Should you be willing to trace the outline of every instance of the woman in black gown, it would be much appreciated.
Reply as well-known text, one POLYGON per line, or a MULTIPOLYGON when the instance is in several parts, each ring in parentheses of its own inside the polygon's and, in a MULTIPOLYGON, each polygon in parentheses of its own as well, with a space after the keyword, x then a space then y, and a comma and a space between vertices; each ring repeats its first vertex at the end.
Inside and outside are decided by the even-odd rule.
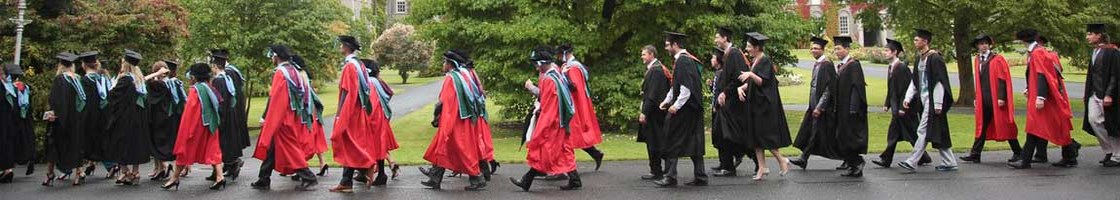
POLYGON ((148 91, 147 101, 148 105, 150 125, 151 152, 155 165, 153 172, 148 176, 152 180, 162 180, 170 176, 171 167, 165 167, 165 162, 176 160, 173 152, 181 110, 175 105, 181 105, 186 97, 180 90, 176 91, 174 88, 181 88, 172 81, 176 71, 178 64, 172 61, 165 60, 154 63, 150 69, 153 73, 146 77, 146 83, 148 91))
POLYGON ((142 58, 139 53, 129 50, 125 50, 125 57, 121 59, 121 68, 116 78, 116 83, 109 92, 107 112, 109 116, 108 132, 112 146, 107 148, 110 159, 118 164, 121 170, 120 176, 116 179, 118 184, 130 185, 139 184, 139 164, 149 163, 150 157, 151 140, 149 138, 149 117, 147 103, 145 99, 148 93, 143 81, 144 75, 137 66, 142 58))
POLYGON ((60 60, 56 69, 56 75, 53 81, 48 98, 49 110, 43 115, 49 125, 44 144, 45 156, 47 163, 47 177, 42 186, 51 186, 56 177, 55 172, 56 168, 65 174, 77 171, 78 175, 72 176, 74 185, 78 185, 81 173, 78 169, 83 163, 84 156, 82 152, 83 146, 84 115, 81 113, 92 105, 86 105, 86 99, 91 97, 83 91, 82 77, 74 72, 74 62, 79 57, 66 51, 55 56, 60 60))
POLYGON ((738 92, 741 99, 745 99, 747 106, 746 111, 749 116, 750 129, 748 133, 751 139, 747 143, 748 148, 753 148, 760 168, 753 180, 761 180, 770 172, 766 166, 764 150, 769 150, 779 163, 781 170, 779 174, 783 176, 789 171, 789 161, 781 155, 780 148, 788 146, 792 143, 789 132, 776 77, 777 68, 763 52, 764 48, 764 42, 769 38, 757 32, 748 33, 747 51, 753 59, 749 72, 745 72, 738 78, 747 83, 740 87, 738 92))

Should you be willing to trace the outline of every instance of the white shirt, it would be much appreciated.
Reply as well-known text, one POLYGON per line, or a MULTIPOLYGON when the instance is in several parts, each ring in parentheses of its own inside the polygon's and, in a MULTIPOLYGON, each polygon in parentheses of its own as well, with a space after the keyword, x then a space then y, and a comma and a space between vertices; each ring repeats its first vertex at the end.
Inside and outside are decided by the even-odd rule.
MULTIPOLYGON (((673 103, 670 109, 680 109, 687 102, 691 95, 690 90, 686 87, 682 86, 679 94, 673 103)), ((663 104, 673 101, 672 96, 676 89, 671 87, 665 98, 662 103, 663 104)), ((680 59, 678 58, 688 53, 686 49, 681 49, 678 53, 674 55, 674 59, 680 59)))
MULTIPOLYGON (((932 101, 934 109, 942 109, 945 90, 942 83, 937 83, 933 88, 932 101)), ((915 78, 919 78, 921 76, 925 76, 926 70, 928 70, 927 66, 927 61, 928 57, 922 57, 919 63, 915 68, 915 78)), ((917 94, 921 88, 917 85, 913 84, 915 82, 911 82, 907 90, 906 94, 905 99, 913 99, 917 94)), ((930 93, 922 92, 920 97, 925 105, 931 104, 931 98, 930 93)), ((921 87, 929 87, 925 84, 928 82, 917 81, 922 84, 921 87)), ((935 78, 933 77, 925 77, 928 79, 935 78)), ((926 106, 927 110, 930 106, 926 106)))

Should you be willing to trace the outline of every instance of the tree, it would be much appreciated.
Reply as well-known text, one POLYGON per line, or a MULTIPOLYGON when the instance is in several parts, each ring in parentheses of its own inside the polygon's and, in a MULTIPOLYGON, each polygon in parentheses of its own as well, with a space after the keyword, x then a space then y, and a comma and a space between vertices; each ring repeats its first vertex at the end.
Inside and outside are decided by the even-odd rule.
MULTIPOLYGON (((40 112, 49 110, 47 99, 52 82, 55 76, 56 54, 63 51, 76 52, 92 50, 100 51, 102 60, 110 63, 102 67, 113 72, 119 69, 118 64, 125 48, 135 49, 145 56, 141 69, 148 70, 146 66, 161 58, 173 57, 176 53, 174 49, 180 44, 174 39, 187 34, 186 21, 186 11, 175 2, 161 0, 105 1, 93 0, 29 0, 26 17, 34 22, 25 26, 21 62, 26 73, 22 80, 32 87, 32 96, 33 110, 40 112)), ((0 25, 0 54, 6 61, 14 54, 15 25, 6 21, 0 25)), ((17 13, 14 1, 4 1, 10 3, 0 7, 0 19, 14 18, 17 13)), ((45 127, 46 123, 38 123, 40 127, 45 127)))
POLYGON ((337 77, 338 65, 343 56, 339 52, 335 36, 349 33, 352 13, 348 12, 339 1, 305 0, 246 0, 226 1, 204 0, 181 0, 184 6, 190 10, 190 36, 181 39, 184 45, 181 50, 184 60, 204 60, 208 49, 217 48, 225 48, 231 51, 231 63, 240 67, 249 83, 248 90, 252 96, 264 95, 267 89, 269 78, 274 67, 263 53, 268 46, 274 44, 283 44, 288 46, 307 61, 309 66, 305 66, 316 85, 332 81, 337 77))
MULTIPOLYGON (((935 49, 941 49, 947 60, 957 60, 959 80, 972 80, 973 76, 970 56, 973 50, 971 39, 982 32, 996 38, 999 49, 1008 51, 1022 48, 1022 44, 1012 42, 1017 31, 1028 28, 1037 29, 1050 39, 1050 48, 1056 50, 1063 57, 1072 58, 1074 67, 1087 68, 1088 45, 1084 40, 1084 24, 1090 22, 1103 22, 1116 25, 1120 22, 1120 13, 1114 11, 1120 8, 1120 1, 1070 0, 1036 0, 1030 1, 1006 0, 975 1, 971 0, 863 0, 863 1, 888 8, 889 17, 888 24, 892 26, 900 38, 912 37, 914 27, 930 30, 935 35, 931 45, 935 49)), ((974 88, 972 81, 961 81, 957 104, 967 105, 974 101, 974 88)))
POLYGON ((427 64, 433 53, 434 49, 434 45, 429 42, 419 40, 414 34, 415 31, 413 25, 399 24, 395 24, 379 36, 372 46, 371 50, 373 57, 384 65, 397 70, 402 79, 402 83, 407 83, 409 73, 417 70, 427 64))
MULTIPOLYGON (((519 118, 530 109, 533 97, 521 87, 524 80, 536 78, 537 74, 526 60, 532 48, 539 45, 557 45, 570 42, 575 48, 575 56, 588 66, 592 96, 597 114, 605 129, 626 128, 633 125, 638 114, 639 90, 645 66, 639 59, 640 48, 645 45, 663 47, 664 31, 682 32, 691 35, 684 46, 695 55, 705 58, 714 46, 712 39, 717 26, 727 26, 739 32, 734 39, 737 47, 743 47, 743 34, 750 30, 762 32, 771 38, 767 52, 779 65, 791 64, 797 60, 786 51, 809 36, 811 25, 784 9, 789 0, 736 1, 732 0, 697 1, 652 0, 631 1, 609 0, 542 1, 532 0, 495 0, 461 1, 413 0, 409 21, 417 26, 421 36, 437 41, 439 51, 451 48, 460 48, 470 51, 490 96, 498 104, 503 106, 501 113, 512 118, 519 118)), ((668 53, 660 52, 660 59, 667 64, 672 62, 668 53)))

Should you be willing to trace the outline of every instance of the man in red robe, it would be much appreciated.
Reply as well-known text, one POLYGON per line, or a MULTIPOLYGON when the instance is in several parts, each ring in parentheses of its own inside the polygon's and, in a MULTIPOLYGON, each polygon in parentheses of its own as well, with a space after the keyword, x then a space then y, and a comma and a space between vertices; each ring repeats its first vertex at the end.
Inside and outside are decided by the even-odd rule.
POLYGON ((568 141, 572 148, 583 149, 595 162, 595 170, 599 170, 604 154, 594 146, 602 142, 602 135, 599 124, 591 97, 591 93, 589 83, 590 77, 585 65, 578 61, 573 54, 574 49, 571 44, 564 44, 557 47, 556 54, 559 61, 563 63, 561 69, 563 73, 572 86, 572 97, 575 106, 576 112, 572 123, 571 134, 568 141))
POLYGON ((432 168, 420 168, 421 172, 430 179, 420 183, 434 189, 439 189, 445 170, 469 175, 470 185, 465 190, 473 191, 480 190, 486 186, 482 180, 479 162, 483 156, 481 150, 479 137, 474 129, 475 118, 477 118, 476 105, 471 98, 469 77, 463 75, 460 71, 461 66, 467 63, 465 59, 455 51, 448 51, 443 54, 444 60, 443 70, 445 74, 443 85, 436 108, 437 121, 433 123, 438 129, 424 155, 424 159, 432 163, 432 168))
POLYGON ((309 130, 313 122, 313 114, 309 112, 310 92, 310 85, 300 77, 298 70, 289 62, 293 54, 285 45, 271 45, 268 53, 276 67, 272 80, 259 138, 253 156, 263 161, 260 171, 259 180, 250 185, 256 189, 270 189, 270 178, 273 170, 283 174, 295 174, 299 176, 302 182, 297 189, 306 189, 317 184, 317 180, 314 174, 309 170, 306 162, 310 152, 313 138, 309 130))
POLYGON ((384 148, 382 148, 380 134, 370 129, 376 123, 384 123, 384 121, 374 121, 370 119, 373 109, 370 86, 367 69, 357 57, 356 52, 362 48, 353 36, 339 36, 340 50, 345 56, 339 81, 339 102, 338 111, 330 138, 335 161, 344 168, 341 181, 338 186, 331 189, 332 192, 352 193, 353 178, 355 170, 369 170, 380 160, 385 158, 384 148))
POLYGON ((486 109, 486 97, 484 88, 480 78, 476 72, 474 62, 467 53, 458 50, 454 50, 456 54, 461 55, 466 62, 458 71, 469 80, 472 97, 475 101, 476 109, 478 116, 474 125, 474 130, 479 137, 480 146, 479 147, 482 154, 481 160, 479 161, 480 169, 485 180, 490 182, 491 176, 500 164, 494 158, 494 151, 492 137, 492 132, 488 120, 488 113, 486 109))
POLYGON ((986 140, 1001 141, 1007 141, 1013 153, 1012 158, 1007 162, 1015 162, 1019 160, 1021 148, 1017 139, 1018 129, 1015 121, 1014 110, 1013 86, 1011 81, 1008 64, 1004 57, 991 51, 994 41, 992 37, 983 34, 973 39, 973 45, 977 48, 978 52, 974 62, 974 86, 976 86, 974 107, 976 128, 975 133, 975 139, 969 155, 961 158, 960 160, 981 163, 981 154, 986 140))
POLYGON ((1017 38, 1025 43, 1029 53, 1027 63, 1028 70, 1026 100, 1028 113, 1027 118, 1026 130, 1028 134, 1024 146, 1025 151, 1021 152, 1019 162, 1013 162, 1008 164, 1011 168, 1018 169, 1031 168, 1031 158, 1035 152, 1037 146, 1044 145, 1048 141, 1062 147, 1062 160, 1052 165, 1059 167, 1072 167, 1077 165, 1076 156, 1081 145, 1069 136, 1072 129, 1070 107, 1056 57, 1052 56, 1045 47, 1038 46, 1037 41, 1040 35, 1037 30, 1027 29, 1017 33, 1017 38))
POLYGON ((574 152, 570 145, 568 133, 575 132, 569 122, 574 122, 575 107, 572 94, 569 90, 568 84, 561 73, 552 61, 550 48, 542 46, 536 48, 531 55, 530 60, 539 72, 539 86, 534 86, 531 80, 526 80, 525 87, 538 96, 539 109, 537 111, 535 125, 525 144, 527 151, 527 163, 531 168, 520 180, 510 177, 512 183, 526 191, 531 187, 533 181, 537 176, 566 174, 570 177, 568 184, 560 188, 564 190, 571 190, 580 188, 582 183, 576 168, 574 152))

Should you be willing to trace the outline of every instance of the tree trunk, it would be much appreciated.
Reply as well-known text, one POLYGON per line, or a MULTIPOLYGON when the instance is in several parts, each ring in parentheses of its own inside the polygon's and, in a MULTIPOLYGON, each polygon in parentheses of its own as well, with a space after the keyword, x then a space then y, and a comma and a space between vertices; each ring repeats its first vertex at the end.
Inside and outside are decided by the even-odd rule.
POLYGON ((971 44, 971 39, 970 32, 973 19, 969 19, 969 11, 966 9, 958 9, 953 21, 953 40, 955 52, 955 60, 957 61, 959 84, 959 93, 955 99, 956 105, 971 106, 974 102, 975 95, 974 90, 972 69, 970 56, 971 44))

